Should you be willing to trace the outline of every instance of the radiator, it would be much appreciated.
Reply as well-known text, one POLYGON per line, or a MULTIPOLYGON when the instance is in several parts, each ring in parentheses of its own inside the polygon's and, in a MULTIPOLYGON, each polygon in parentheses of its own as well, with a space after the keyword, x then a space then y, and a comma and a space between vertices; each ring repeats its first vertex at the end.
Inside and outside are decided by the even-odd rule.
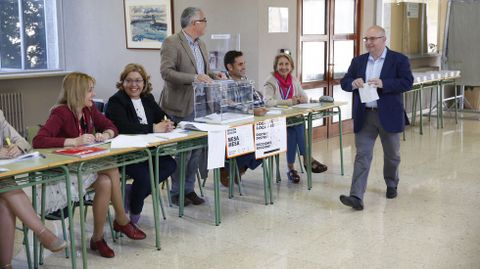
POLYGON ((25 133, 23 113, 23 99, 21 93, 0 93, 0 108, 3 112, 7 121, 21 134, 25 133))

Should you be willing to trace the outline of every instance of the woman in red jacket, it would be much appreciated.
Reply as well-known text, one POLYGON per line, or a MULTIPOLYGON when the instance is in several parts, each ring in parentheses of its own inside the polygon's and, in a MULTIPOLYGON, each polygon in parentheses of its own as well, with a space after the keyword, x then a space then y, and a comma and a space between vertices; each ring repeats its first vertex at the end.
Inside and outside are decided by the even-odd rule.
MULTIPOLYGON (((38 133, 33 140, 33 148, 69 147, 84 145, 102 141, 112 138, 119 132, 110 120, 97 110, 93 102, 95 79, 86 74, 75 72, 66 76, 63 81, 63 89, 57 105, 52 110, 48 120, 38 133)), ((146 234, 130 222, 124 211, 120 187, 120 175, 118 169, 114 168, 87 175, 82 177, 84 189, 91 188, 95 189, 95 197, 93 203, 94 230, 90 243, 91 250, 98 250, 101 256, 110 258, 115 256, 113 251, 107 244, 103 238, 103 230, 110 202, 114 206, 115 213, 114 230, 125 234, 130 238, 136 240, 144 239, 146 234)), ((47 212, 53 212, 66 206, 66 190, 64 182, 48 186, 46 204, 47 212)), ((72 174, 72 200, 79 200, 76 184, 77 178, 72 174)))

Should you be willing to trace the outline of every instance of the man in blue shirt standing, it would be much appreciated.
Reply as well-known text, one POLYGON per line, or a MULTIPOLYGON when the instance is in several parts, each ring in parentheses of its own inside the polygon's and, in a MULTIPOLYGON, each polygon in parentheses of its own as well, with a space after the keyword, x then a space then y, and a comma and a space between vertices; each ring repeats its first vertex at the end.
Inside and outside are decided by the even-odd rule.
POLYGON ((378 135, 381 139, 384 155, 384 179, 387 186, 386 197, 391 200, 397 196, 397 188, 399 180, 398 169, 400 162, 400 133, 404 130, 406 119, 402 96, 403 92, 410 90, 413 84, 413 78, 408 58, 402 54, 391 50, 386 47, 386 41, 385 30, 379 26, 372 26, 367 31, 363 41, 368 52, 353 59, 347 73, 341 80, 341 86, 344 91, 353 92, 353 111, 356 154, 350 192, 349 196, 341 195, 340 200, 343 204, 357 210, 363 210, 363 197, 366 189, 368 176, 373 155, 373 148, 378 135), (376 88, 379 97, 376 101, 362 103, 359 92, 369 87, 376 88))

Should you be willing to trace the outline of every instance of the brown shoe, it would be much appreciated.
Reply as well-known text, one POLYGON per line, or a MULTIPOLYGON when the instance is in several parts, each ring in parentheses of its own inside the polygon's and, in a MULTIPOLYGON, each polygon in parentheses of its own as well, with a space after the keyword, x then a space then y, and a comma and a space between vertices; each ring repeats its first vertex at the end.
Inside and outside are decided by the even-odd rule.
POLYGON ((185 194, 186 201, 187 200, 191 201, 193 205, 199 205, 204 203, 205 201, 205 200, 201 198, 194 192, 189 192, 191 193, 185 194))

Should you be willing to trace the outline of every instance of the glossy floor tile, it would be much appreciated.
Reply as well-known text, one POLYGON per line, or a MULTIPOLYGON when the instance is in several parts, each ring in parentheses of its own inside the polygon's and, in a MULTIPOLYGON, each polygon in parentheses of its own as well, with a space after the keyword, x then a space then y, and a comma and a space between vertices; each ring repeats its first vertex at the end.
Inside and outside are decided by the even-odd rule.
MULTIPOLYGON (((307 191, 306 176, 302 174, 302 182, 297 185, 287 182, 285 158, 281 159, 282 182, 274 185, 274 205, 264 206, 263 201, 263 185, 261 169, 247 172, 243 179, 244 195, 228 199, 226 188, 221 187, 222 223, 218 227, 214 225, 212 180, 208 180, 205 189, 206 205, 186 207, 185 216, 179 219, 177 207, 167 208, 167 219, 161 221, 161 251, 155 250, 152 212, 150 200, 146 205, 140 225, 148 234, 147 240, 135 242, 124 238, 113 244, 109 233, 105 233, 107 241, 115 251, 116 258, 106 259, 89 252, 89 268, 333 268, 480 268, 480 125, 480 121, 467 120, 461 121, 456 125, 452 119, 445 119, 445 128, 439 129, 432 123, 424 121, 424 135, 419 135, 418 127, 407 128, 406 140, 401 143, 402 160, 400 174, 399 196, 391 201, 385 198, 385 185, 382 174, 383 157, 380 143, 376 143, 368 187, 365 197, 365 210, 357 212, 342 205, 338 200, 339 194, 348 194, 350 184, 355 151, 352 134, 344 136, 345 175, 340 175, 339 147, 338 139, 334 138, 314 144, 314 157, 329 166, 328 172, 314 175, 313 190, 307 191)), ((69 268, 69 261, 59 254, 47 254, 45 268, 69 268)), ((18 252, 14 262, 15 268, 26 268, 24 252, 17 243, 18 252)), ((49 226, 60 232, 60 223, 49 222, 49 226)), ((86 230, 91 234, 91 213, 86 230)))

